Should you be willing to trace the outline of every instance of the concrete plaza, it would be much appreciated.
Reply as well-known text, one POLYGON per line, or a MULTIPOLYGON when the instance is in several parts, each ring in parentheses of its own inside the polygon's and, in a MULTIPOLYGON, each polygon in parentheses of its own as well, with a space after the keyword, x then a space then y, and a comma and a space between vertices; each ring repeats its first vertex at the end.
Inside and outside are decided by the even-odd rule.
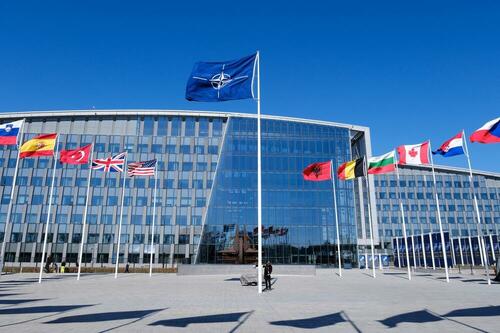
POLYGON ((316 276, 275 276, 274 290, 258 295, 254 286, 242 287, 237 275, 179 276, 172 274, 157 274, 150 277, 146 274, 122 274, 115 280, 113 274, 85 275, 77 282, 74 275, 48 275, 40 285, 35 274, 15 274, 2 276, 0 280, 0 332, 104 332, 111 331, 134 332, 162 331, 169 332, 415 332, 500 332, 500 284, 487 285, 479 271, 474 276, 467 272, 453 272, 451 281, 447 285, 441 272, 415 272, 412 281, 407 281, 405 272, 392 270, 377 271, 377 279, 371 278, 369 270, 344 270, 343 278, 338 277, 335 270, 318 270, 316 276))

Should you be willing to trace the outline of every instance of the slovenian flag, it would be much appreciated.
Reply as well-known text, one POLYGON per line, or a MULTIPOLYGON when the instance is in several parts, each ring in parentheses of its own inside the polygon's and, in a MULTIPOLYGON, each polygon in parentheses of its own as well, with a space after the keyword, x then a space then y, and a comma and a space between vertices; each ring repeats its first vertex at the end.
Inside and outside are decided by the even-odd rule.
POLYGON ((24 120, 20 120, 12 122, 1 124, 0 127, 0 145, 17 145, 17 137, 20 132, 20 130, 23 125, 24 120))
POLYGON ((452 138, 443 143, 437 150, 432 152, 434 154, 439 154, 443 156, 444 157, 449 157, 457 155, 464 154, 463 143, 463 132, 460 132, 460 133, 456 135, 452 138))
POLYGON ((486 144, 491 143, 500 143, 500 117, 486 123, 480 128, 473 133, 470 137, 470 142, 477 142, 486 144))

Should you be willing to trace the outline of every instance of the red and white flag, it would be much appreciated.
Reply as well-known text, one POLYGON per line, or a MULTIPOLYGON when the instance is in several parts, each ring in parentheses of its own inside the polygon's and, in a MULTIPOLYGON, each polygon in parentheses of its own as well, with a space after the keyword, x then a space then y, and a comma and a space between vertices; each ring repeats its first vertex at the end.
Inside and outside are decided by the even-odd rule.
POLYGON ((429 164, 429 141, 420 144, 408 145, 403 145, 398 147, 397 149, 399 156, 399 164, 404 165, 406 164, 411 165, 422 165, 429 164))
POLYGON ((92 146, 90 143, 89 145, 79 148, 72 150, 62 150, 60 154, 60 163, 73 164, 88 164, 92 146))

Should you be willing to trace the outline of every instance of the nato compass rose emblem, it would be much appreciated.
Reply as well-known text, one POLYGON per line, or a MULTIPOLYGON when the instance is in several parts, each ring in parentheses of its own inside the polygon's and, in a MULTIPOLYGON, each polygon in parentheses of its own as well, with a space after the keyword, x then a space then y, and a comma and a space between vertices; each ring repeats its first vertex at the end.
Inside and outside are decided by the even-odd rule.
POLYGON ((210 78, 206 78, 195 76, 193 76, 193 80, 194 79, 211 82, 210 83, 213 89, 217 90, 217 96, 219 99, 220 95, 220 90, 234 82, 247 79, 249 75, 240 76, 232 78, 230 75, 224 72, 225 67, 225 63, 222 67, 221 72, 214 75, 210 78))

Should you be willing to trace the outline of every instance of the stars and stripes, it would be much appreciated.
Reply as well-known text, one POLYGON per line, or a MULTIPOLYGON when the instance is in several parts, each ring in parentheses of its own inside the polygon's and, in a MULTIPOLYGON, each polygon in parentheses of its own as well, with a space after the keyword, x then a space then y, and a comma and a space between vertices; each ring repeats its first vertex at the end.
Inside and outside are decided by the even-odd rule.
POLYGON ((91 168, 94 170, 100 170, 106 172, 123 172, 123 168, 125 163, 126 152, 122 152, 114 156, 111 156, 105 159, 97 159, 93 160, 91 168))
POLYGON ((153 160, 137 162, 130 163, 127 165, 128 171, 128 175, 129 177, 138 176, 154 176, 156 167, 157 160, 153 158, 153 160))

